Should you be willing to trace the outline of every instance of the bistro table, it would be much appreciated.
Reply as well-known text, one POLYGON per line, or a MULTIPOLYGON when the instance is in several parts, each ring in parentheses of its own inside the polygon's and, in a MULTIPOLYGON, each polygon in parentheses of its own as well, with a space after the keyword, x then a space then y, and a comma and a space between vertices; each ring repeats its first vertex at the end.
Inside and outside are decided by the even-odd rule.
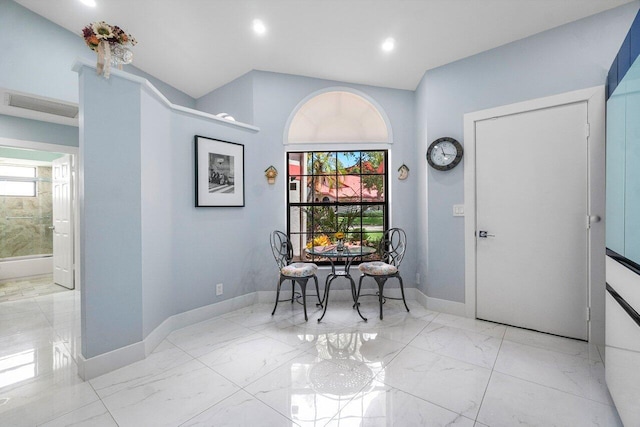
POLYGON ((357 310, 361 318, 366 322, 368 320, 360 313, 359 304, 356 300, 357 296, 355 283, 349 272, 352 263, 357 259, 375 253, 376 249, 365 246, 357 246, 345 245, 341 250, 335 245, 329 245, 327 246, 315 246, 306 250, 307 253, 316 257, 323 257, 328 259, 331 264, 331 272, 326 279, 323 300, 324 310, 322 315, 318 320, 319 323, 326 313, 331 282, 336 278, 341 277, 350 281, 353 300, 354 300, 354 306, 357 310), (334 261, 339 261, 345 259, 344 270, 337 270, 334 261))

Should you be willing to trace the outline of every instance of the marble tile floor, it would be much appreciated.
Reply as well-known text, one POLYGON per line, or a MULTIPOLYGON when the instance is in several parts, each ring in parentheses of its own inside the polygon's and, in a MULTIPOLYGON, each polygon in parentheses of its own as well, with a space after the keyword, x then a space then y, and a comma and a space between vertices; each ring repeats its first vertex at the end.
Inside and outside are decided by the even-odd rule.
POLYGON ((275 316, 270 316, 272 304, 258 304, 172 332, 146 359, 84 383, 78 376, 74 355, 79 347, 78 293, 48 295, 28 301, 0 303, 0 426, 464 426, 621 426, 604 383, 603 363, 597 348, 586 343, 431 311, 410 300, 410 314, 399 303, 390 300, 385 306, 385 319, 379 321, 375 302, 364 302, 362 309, 370 322, 364 323, 347 302, 332 302, 323 323, 316 323, 321 311, 311 309, 309 322, 304 321, 301 306, 281 303, 275 316))
POLYGON ((53 282, 53 275, 46 275, 38 276, 14 279, 8 279, 0 281, 0 303, 8 301, 12 301, 25 299, 61 292, 69 291, 69 290, 53 282))

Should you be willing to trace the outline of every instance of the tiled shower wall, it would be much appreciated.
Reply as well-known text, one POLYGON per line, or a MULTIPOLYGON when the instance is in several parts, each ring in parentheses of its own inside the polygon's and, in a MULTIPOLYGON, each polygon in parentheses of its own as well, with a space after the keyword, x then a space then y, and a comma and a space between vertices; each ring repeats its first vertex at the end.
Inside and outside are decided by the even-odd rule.
POLYGON ((53 231, 49 228, 52 224, 51 167, 38 167, 37 168, 37 197, 0 197, 0 259, 14 257, 48 254, 52 254, 53 248, 53 231))

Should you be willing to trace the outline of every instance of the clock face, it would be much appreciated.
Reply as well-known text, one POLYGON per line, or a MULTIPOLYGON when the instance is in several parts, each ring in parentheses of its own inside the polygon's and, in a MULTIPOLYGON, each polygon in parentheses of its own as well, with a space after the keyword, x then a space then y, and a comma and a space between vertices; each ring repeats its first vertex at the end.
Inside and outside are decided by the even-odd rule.
POLYGON ((427 159, 430 165, 436 169, 444 171, 451 169, 457 165, 462 160, 463 149, 459 142, 452 138, 444 137, 446 138, 441 138, 433 142, 429 147, 427 154, 427 159))
POLYGON ((434 146, 430 156, 432 160, 435 164, 440 166, 444 166, 448 165, 453 162, 457 154, 457 149, 452 143, 448 141, 444 141, 434 146))

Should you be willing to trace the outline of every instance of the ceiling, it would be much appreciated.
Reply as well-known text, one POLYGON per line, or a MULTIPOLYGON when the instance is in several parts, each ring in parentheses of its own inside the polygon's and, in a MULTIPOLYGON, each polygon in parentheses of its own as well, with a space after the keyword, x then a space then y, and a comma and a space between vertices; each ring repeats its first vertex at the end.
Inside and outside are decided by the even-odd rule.
POLYGON ((85 24, 100 20, 119 26, 139 40, 134 49, 134 65, 193 97, 198 98, 253 69, 300 75, 393 88, 414 90, 427 70, 632 1, 632 0, 96 0, 97 6, 91 9, 76 0, 15 0, 20 4, 79 35, 85 24), (257 18, 263 20, 267 28, 267 33, 260 37, 252 32, 252 21, 257 18), (386 37, 393 37, 397 43, 394 52, 383 52, 380 46, 386 37))

